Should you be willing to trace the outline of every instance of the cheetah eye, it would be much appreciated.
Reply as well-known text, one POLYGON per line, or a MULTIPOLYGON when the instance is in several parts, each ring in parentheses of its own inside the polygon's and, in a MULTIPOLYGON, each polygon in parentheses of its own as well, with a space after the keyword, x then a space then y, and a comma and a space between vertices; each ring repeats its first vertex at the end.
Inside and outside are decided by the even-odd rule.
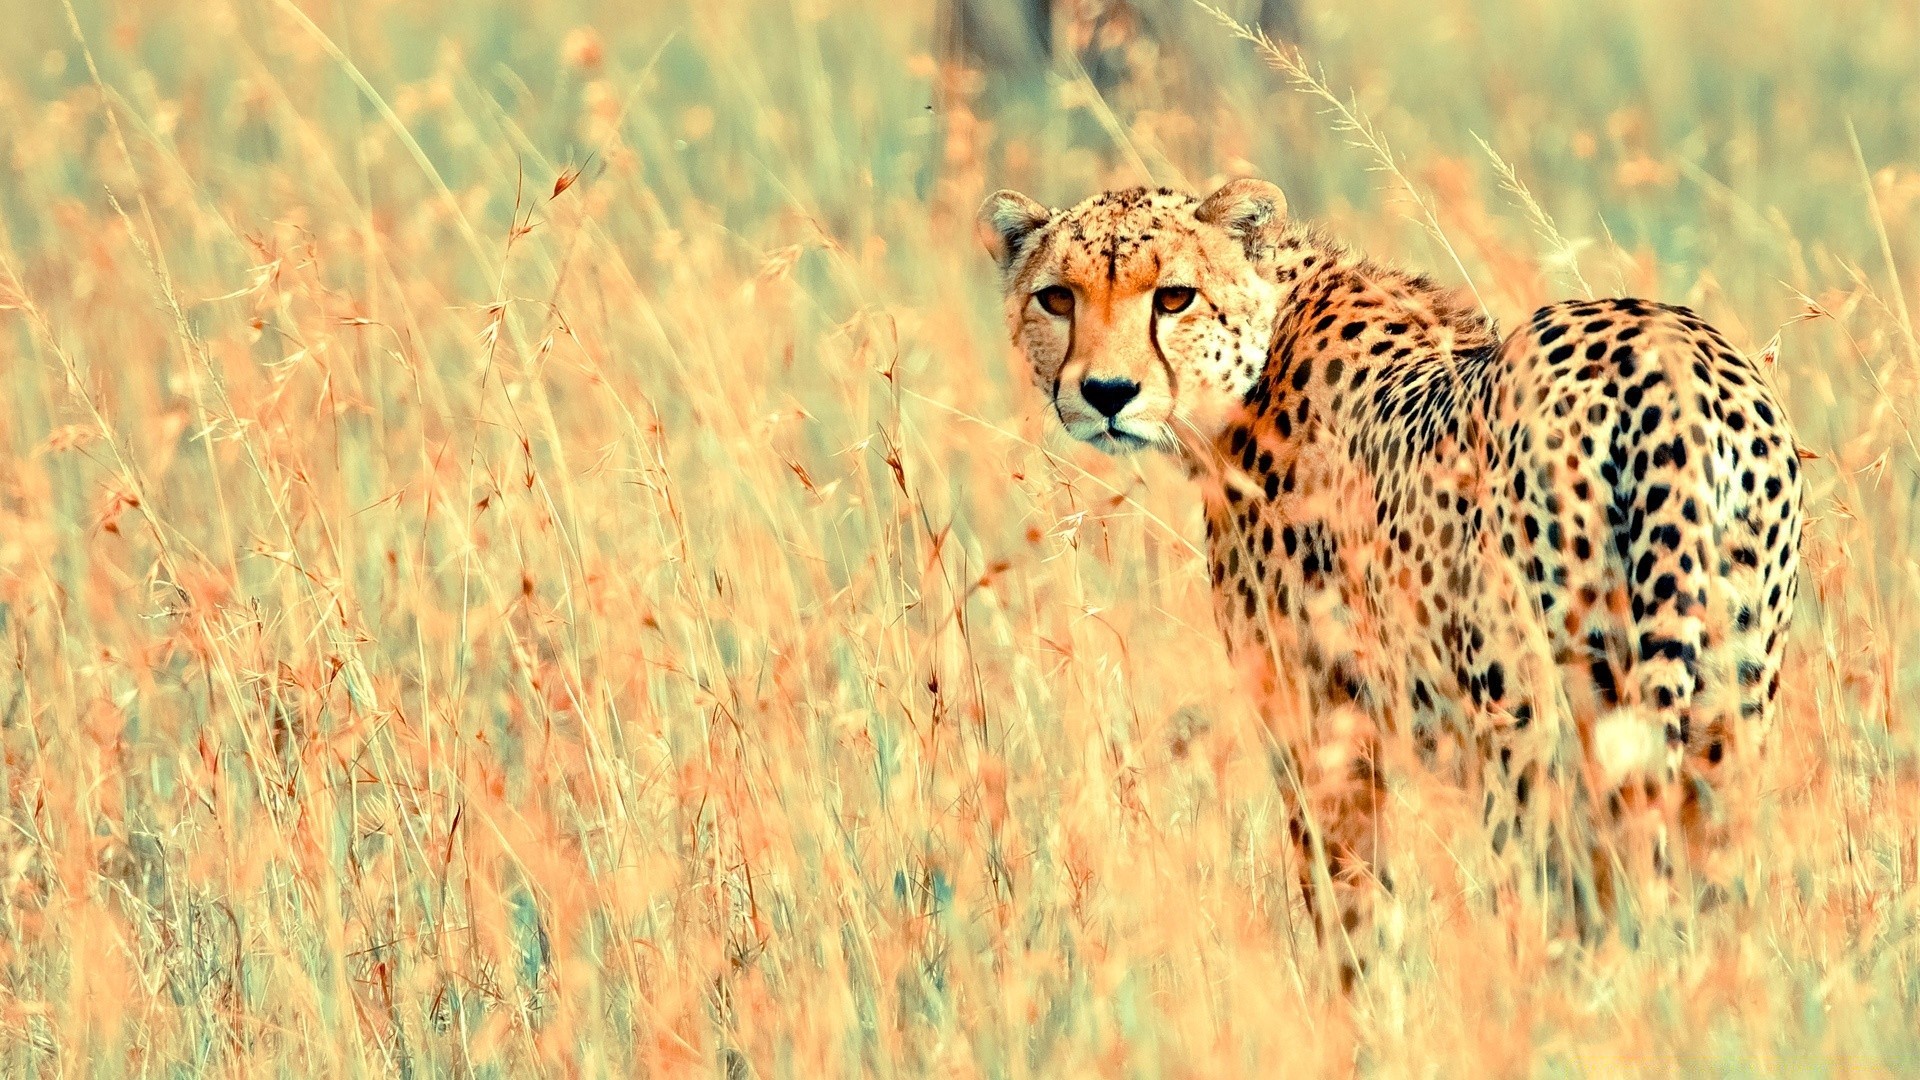
POLYGON ((1190 306, 1197 292, 1193 287, 1169 286, 1155 290, 1154 303, 1157 310, 1166 314, 1177 314, 1190 306))
POLYGON ((1074 307, 1074 296, 1071 290, 1063 286, 1056 285, 1039 290, 1033 295, 1044 310, 1054 315, 1063 317, 1071 315, 1074 307))

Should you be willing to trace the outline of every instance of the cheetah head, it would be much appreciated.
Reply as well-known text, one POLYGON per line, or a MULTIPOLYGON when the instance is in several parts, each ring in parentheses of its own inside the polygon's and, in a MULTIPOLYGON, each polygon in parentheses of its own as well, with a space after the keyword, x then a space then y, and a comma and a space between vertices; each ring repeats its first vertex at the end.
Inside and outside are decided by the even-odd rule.
POLYGON ((1278 286, 1258 268, 1285 224, 1285 198, 1278 188, 1262 180, 1235 179, 1204 200, 1178 191, 1135 189, 1108 192, 1057 212, 1011 190, 989 196, 979 212, 979 237, 1000 266, 1009 332, 1069 434, 1110 453, 1210 442, 1228 423, 1264 370, 1279 300, 1278 286))

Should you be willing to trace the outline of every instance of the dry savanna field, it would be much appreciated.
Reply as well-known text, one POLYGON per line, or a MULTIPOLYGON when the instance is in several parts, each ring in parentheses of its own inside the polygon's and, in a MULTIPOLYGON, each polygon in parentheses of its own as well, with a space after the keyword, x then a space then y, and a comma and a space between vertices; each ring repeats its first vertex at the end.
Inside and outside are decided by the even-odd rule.
POLYGON ((1285 71, 1197 6, 1141 3, 1151 20, 1061 18, 1052 68, 1008 77, 941 63, 931 5, 862 0, 717 3, 11 0, 0 61, 0 1070, 11 1076, 1242 1076, 1895 1075, 1920 1070, 1920 455, 1920 76, 1920 9, 1902 0, 1307 0, 1301 21, 1309 67, 1285 71), (1293 889, 1283 797, 1212 620, 1195 490, 1168 459, 1104 457, 1062 436, 1006 345, 991 266, 971 238, 974 207, 1001 185, 1059 203, 1141 179, 1199 189, 1253 172, 1348 242, 1473 287, 1507 327, 1549 298, 1630 293, 1694 306, 1755 355, 1779 337, 1771 371, 1807 451, 1810 528, 1780 721, 1741 898, 1584 946, 1556 931, 1541 900, 1496 878, 1469 797, 1412 771, 1393 775, 1394 956, 1343 996, 1293 889))

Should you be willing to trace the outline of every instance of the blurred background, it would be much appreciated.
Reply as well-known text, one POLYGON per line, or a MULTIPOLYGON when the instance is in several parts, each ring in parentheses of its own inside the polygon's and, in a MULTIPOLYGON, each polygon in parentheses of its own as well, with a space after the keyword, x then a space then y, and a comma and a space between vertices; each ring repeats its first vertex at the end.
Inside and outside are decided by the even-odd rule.
POLYGON ((1915 537, 1920 251, 1920 6, 1892 0, 1223 0, 1219 12, 1172 2, 401 3, 378 0, 11 3, 0 55, 0 1071, 8 1075, 1243 1075, 1900 1074, 1917 1058, 1920 801, 1914 734, 1920 586, 1915 537), (1056 205, 1136 182, 1206 189, 1236 175, 1264 175, 1343 240, 1474 289, 1507 326, 1550 298, 1630 293, 1694 306, 1770 366, 1806 450, 1813 526, 1751 892, 1726 907, 1586 949, 1554 938, 1537 900, 1498 879, 1464 797, 1413 775, 1395 778, 1395 961, 1344 999, 1292 893, 1284 807, 1211 621, 1194 493, 1169 461, 1105 458, 1060 436, 1007 348, 992 270, 971 237, 979 199, 1006 185, 1056 205))

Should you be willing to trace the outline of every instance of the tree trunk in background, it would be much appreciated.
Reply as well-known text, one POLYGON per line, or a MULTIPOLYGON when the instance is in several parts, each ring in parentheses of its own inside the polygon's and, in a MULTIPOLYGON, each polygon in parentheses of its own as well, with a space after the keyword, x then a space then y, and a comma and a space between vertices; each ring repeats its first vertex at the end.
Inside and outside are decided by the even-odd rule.
POLYGON ((1298 45, 1301 40, 1300 0, 1261 0, 1259 19, 1260 28, 1270 37, 1278 41, 1298 45))
MULTIPOLYGON (((975 63, 985 70, 1007 74, 1045 70, 1054 58, 1054 12, 1051 0, 941 0, 939 50, 944 60, 975 63)), ((1273 39, 1298 44, 1302 31, 1300 0, 1260 0, 1257 23, 1273 39)), ((1114 7, 1124 6, 1124 0, 1115 0, 1114 7)))
POLYGON ((985 70, 1005 74, 1041 72, 1051 65, 1053 54, 1053 21, 1050 0, 943 0, 940 6, 938 47, 944 60, 975 64, 985 70))
MULTIPOLYGON (((1060 109, 1049 80, 1084 74, 1094 92, 1120 114, 1122 126, 1141 108, 1162 100, 1195 100, 1212 77, 1204 58, 1233 43, 1210 16, 1191 10, 1190 0, 935 0, 936 113, 943 130, 943 161, 934 170, 955 197, 946 207, 960 220, 969 220, 975 203, 986 188, 1052 183, 1048 164, 1034 156, 1034 140, 1021 135, 1057 121, 1065 123, 1069 142, 1110 167, 1120 162, 1127 140, 1097 128, 1090 112, 1060 109), (1003 147, 990 133, 1002 124, 1011 134, 1003 147)), ((1212 0, 1277 41, 1299 46, 1304 32, 1301 0, 1212 0)), ((1202 172, 1213 169, 1209 139, 1191 124, 1156 150, 1187 162, 1209 162, 1202 172)), ((1137 183, 1153 179, 1153 171, 1135 156, 1129 167, 1137 183)))

